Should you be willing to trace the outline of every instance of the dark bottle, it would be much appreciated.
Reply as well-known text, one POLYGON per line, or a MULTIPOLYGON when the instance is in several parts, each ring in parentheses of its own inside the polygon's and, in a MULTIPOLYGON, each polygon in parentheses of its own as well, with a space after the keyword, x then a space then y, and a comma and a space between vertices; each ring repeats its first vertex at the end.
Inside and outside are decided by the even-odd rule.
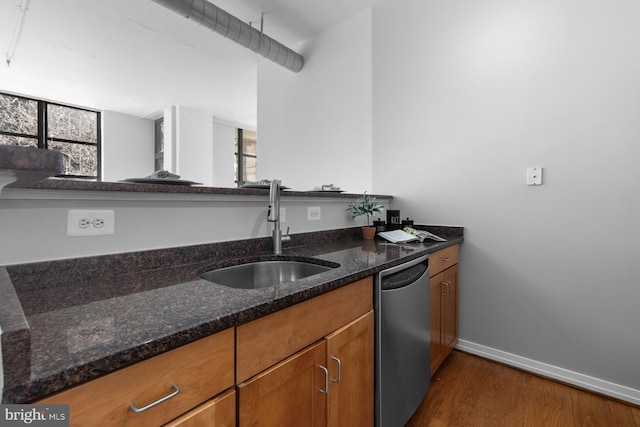
POLYGON ((401 227, 400 210, 387 210, 387 230, 393 230, 400 229, 401 227))
POLYGON ((409 217, 408 216, 406 220, 402 220, 402 228, 404 229, 406 227, 413 227, 414 221, 409 219, 409 217))
POLYGON ((386 231, 386 224, 384 220, 379 219, 373 221, 373 224, 376 228, 376 232, 379 232, 386 231))

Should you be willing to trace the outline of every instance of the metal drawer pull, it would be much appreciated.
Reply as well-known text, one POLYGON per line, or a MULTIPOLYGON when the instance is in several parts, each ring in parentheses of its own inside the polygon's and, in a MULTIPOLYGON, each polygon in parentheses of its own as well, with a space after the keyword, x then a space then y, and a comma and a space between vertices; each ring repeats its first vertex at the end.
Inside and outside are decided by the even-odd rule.
POLYGON ((338 375, 337 379, 332 378, 332 382, 336 383, 340 383, 341 381, 341 361, 339 358, 332 356, 331 358, 335 361, 337 362, 338 368, 338 375))
POLYGON ((451 261, 451 257, 446 257, 448 258, 444 258, 443 260, 449 262, 447 261, 451 261))
POLYGON ((140 413, 145 411, 171 398, 176 396, 180 391, 179 387, 176 384, 172 384, 174 391, 168 395, 163 397, 160 399, 145 406, 141 408, 137 408, 132 402, 129 406, 132 411, 136 413, 140 413))
POLYGON ((318 389, 321 393, 326 394, 328 393, 328 384, 329 386, 328 380, 329 376, 328 369, 325 367, 321 365, 316 365, 321 369, 322 369, 325 375, 325 388, 323 389, 318 389))

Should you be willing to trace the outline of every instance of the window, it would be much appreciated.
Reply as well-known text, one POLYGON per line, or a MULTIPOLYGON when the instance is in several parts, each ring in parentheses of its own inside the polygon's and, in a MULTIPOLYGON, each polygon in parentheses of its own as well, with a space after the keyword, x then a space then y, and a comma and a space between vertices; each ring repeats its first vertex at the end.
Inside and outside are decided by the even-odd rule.
POLYGON ((93 179, 98 180, 100 176, 100 149, 101 141, 100 112, 10 94, 0 93, 0 144, 8 145, 33 147, 60 151, 63 156, 63 173, 60 177, 93 179))
POLYGON ((156 120, 155 121, 155 171, 165 170, 164 163, 164 117, 163 117, 156 120))
POLYGON ((235 181, 239 187, 244 183, 257 181, 257 137, 256 132, 242 129, 236 129, 236 156, 235 181))

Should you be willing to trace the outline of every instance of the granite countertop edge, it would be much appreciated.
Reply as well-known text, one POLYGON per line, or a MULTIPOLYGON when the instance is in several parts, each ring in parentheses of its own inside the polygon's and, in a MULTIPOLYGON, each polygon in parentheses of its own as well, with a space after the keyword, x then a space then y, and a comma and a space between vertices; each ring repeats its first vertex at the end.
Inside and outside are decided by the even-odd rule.
MULTIPOLYGON (((121 181, 113 182, 62 178, 54 177, 20 185, 12 185, 12 187, 19 187, 23 189, 40 190, 87 191, 108 193, 113 192, 163 194, 229 195, 240 196, 262 196, 270 194, 268 188, 247 187, 243 188, 221 187, 212 187, 200 185, 189 185, 154 183, 138 183, 121 181)), ((304 191, 286 188, 281 191, 281 195, 285 197, 307 197, 339 198, 351 199, 362 195, 343 191, 320 191, 308 190, 304 191)), ((388 195, 372 195, 381 200, 391 200, 394 196, 388 195)))
MULTIPOLYGON (((447 238, 446 242, 421 244, 408 253, 363 267, 340 269, 328 277, 312 281, 305 287, 281 296, 261 300, 256 304, 249 304, 237 310, 221 314, 214 311, 208 319, 155 337, 127 348, 122 348, 85 363, 48 373, 38 377, 24 373, 24 366, 12 375, 5 374, 5 387, 1 403, 23 403, 32 402, 51 394, 93 379, 231 327, 237 326, 375 274, 380 271, 432 252, 463 242, 463 227, 422 227, 447 238)), ((3 357, 13 360, 29 360, 32 349, 24 330, 16 327, 9 339, 3 335, 3 357), (16 346, 13 353, 6 345, 16 346)), ((154 256, 161 259, 170 253, 177 263, 194 261, 189 257, 205 249, 195 246, 170 250, 147 251, 143 254, 124 254, 129 258, 134 259, 134 263, 145 264, 138 258, 147 256, 147 252, 158 252, 154 256)), ((306 245, 285 250, 284 256, 309 256, 304 251, 312 246, 319 233, 309 233, 303 237, 306 245)), ((261 256, 267 255, 270 238, 261 238, 249 245, 261 256)), ((47 265, 42 263, 27 266, 26 271, 33 271, 35 275, 46 271, 47 265)), ((331 252, 332 243, 322 252, 313 253, 311 257, 322 260, 325 252, 331 252)), ((62 260, 54 263, 70 268, 78 260, 62 260)), ((0 320, 6 319, 6 306, 0 308, 0 320)), ((225 242, 217 245, 239 246, 239 242, 225 242)), ((236 247, 231 258, 237 259, 241 250, 236 247)), ((200 261, 191 264, 201 267, 211 262, 200 261)), ((14 313, 13 318, 24 319, 24 313, 14 313)), ((343 234, 339 231, 328 237, 333 239, 343 234)), ((346 231, 349 240, 355 229, 346 231)), ((7 285, 0 275, 0 285, 7 285)), ((210 250, 210 245, 200 245, 210 250)), ((340 243, 334 243, 336 247, 340 247, 340 243)), ((384 245, 389 243, 377 242, 384 245)), ((7 367, 5 358, 5 372, 7 367)), ((108 265, 104 268, 113 268, 108 265)))

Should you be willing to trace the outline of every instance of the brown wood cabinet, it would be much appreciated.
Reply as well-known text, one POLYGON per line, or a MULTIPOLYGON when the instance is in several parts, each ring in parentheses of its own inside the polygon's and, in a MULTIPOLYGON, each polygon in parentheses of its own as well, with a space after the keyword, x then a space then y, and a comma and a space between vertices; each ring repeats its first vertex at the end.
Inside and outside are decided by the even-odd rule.
POLYGON ((239 426, 288 426, 295 427, 299 426, 320 427, 326 425, 326 395, 323 391, 326 386, 328 375, 322 368, 325 364, 326 352, 326 344, 323 340, 295 354, 238 386, 239 426))
POLYGON ((168 422, 232 387, 234 383, 233 371, 234 357, 234 332, 232 328, 210 336, 122 369, 36 402, 40 404, 70 404, 70 426, 102 426, 107 425, 128 426, 157 426, 168 422), (174 395, 146 410, 145 407, 170 395, 174 395))
POLYGON ((268 315, 237 327, 236 338, 237 345, 236 354, 236 381, 240 383, 276 364, 305 347, 321 339, 372 309, 373 305, 373 281, 371 276, 357 281, 351 284, 268 315))
POLYGON ((372 278, 367 278, 239 327, 237 333, 238 378, 246 377, 249 367, 263 366, 272 362, 275 354, 282 358, 283 348, 295 351, 300 346, 308 346, 238 384, 238 425, 242 427, 259 425, 264 426, 373 426, 374 328, 372 278))
POLYGON ((430 295, 431 349, 431 376, 438 368, 451 352, 457 343, 458 339, 458 269, 459 245, 455 245, 430 254, 430 295))
POLYGON ((56 394, 36 403, 51 403, 70 404, 70 422, 71 426, 114 425, 182 427, 206 426, 222 427, 237 426, 372 426, 374 413, 374 338, 373 279, 369 277, 231 329, 226 330, 56 394))
POLYGON ((374 312, 370 312, 330 335, 326 338, 327 344, 327 357, 326 361, 329 373, 328 412, 328 426, 358 427, 373 427, 374 419, 374 339, 375 330, 374 312))
POLYGON ((164 427, 204 427, 208 426, 221 427, 232 427, 236 425, 236 390, 230 389, 217 397, 206 402, 174 420, 164 425, 164 427))

